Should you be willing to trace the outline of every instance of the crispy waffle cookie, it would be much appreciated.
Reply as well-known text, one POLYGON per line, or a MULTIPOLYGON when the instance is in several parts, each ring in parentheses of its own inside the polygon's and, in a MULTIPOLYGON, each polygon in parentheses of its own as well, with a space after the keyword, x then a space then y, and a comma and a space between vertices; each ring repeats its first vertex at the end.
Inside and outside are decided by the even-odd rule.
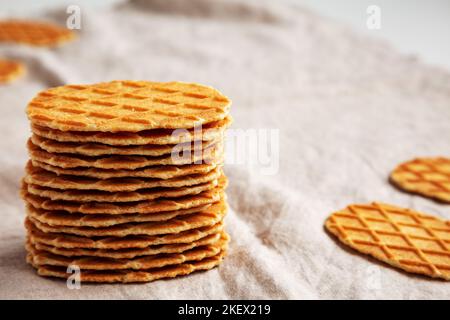
MULTIPOLYGON (((215 256, 198 261, 190 261, 186 263, 159 268, 142 270, 136 271, 128 269, 119 271, 115 270, 102 271, 92 270, 81 272, 80 277, 80 281, 85 282, 115 283, 119 282, 124 283, 147 282, 165 278, 173 278, 179 276, 186 275, 198 271, 211 269, 219 265, 227 251, 223 251, 215 256)), ((44 265, 41 266, 33 264, 33 259, 31 255, 27 255, 27 261, 36 268, 39 275, 63 278, 67 278, 73 274, 67 272, 67 268, 44 265)))
POLYGON ((64 233, 88 237, 103 237, 107 236, 122 237, 130 235, 158 235, 176 233, 192 229, 195 229, 207 226, 211 226, 221 221, 225 216, 227 209, 225 202, 222 201, 211 206, 205 210, 192 214, 179 216, 165 221, 161 221, 140 223, 126 223, 105 227, 79 227, 53 226, 39 221, 29 216, 28 219, 41 231, 49 233, 64 233))
POLYGON ((59 176, 51 172, 31 166, 26 167, 27 173, 23 180, 28 184, 34 184, 39 186, 59 189, 96 190, 112 192, 133 191, 144 189, 162 187, 171 187, 175 188, 196 185, 213 181, 219 178, 223 173, 221 169, 217 168, 205 174, 197 174, 167 179, 139 178, 120 178, 98 179, 94 178, 63 175, 59 176))
POLYGON ((19 62, 10 60, 0 59, 0 84, 2 83, 6 83, 11 82, 17 78, 24 73, 25 68, 23 64, 19 62))
POLYGON ((88 249, 111 250, 115 251, 125 249, 145 249, 149 247, 177 244, 188 244, 199 240, 207 236, 223 231, 223 222, 221 221, 211 226, 207 226, 188 230, 177 233, 161 235, 149 236, 144 235, 134 236, 117 237, 111 236, 90 238, 82 236, 78 236, 60 233, 44 232, 38 229, 31 220, 26 219, 25 226, 28 232, 28 236, 33 242, 47 245, 58 248, 77 249, 88 249))
POLYGON ((52 47, 71 40, 75 37, 75 33, 70 30, 50 23, 33 21, 12 19, 10 20, 6 20, 0 21, 0 42, 7 42, 22 43, 37 46, 48 46, 52 47))
MULTIPOLYGON (((89 156, 122 155, 135 156, 133 155, 150 156, 155 157, 170 154, 178 151, 191 152, 205 150, 219 142, 214 140, 208 141, 198 141, 179 144, 171 144, 163 145, 153 144, 126 146, 115 146, 99 143, 60 142, 60 141, 49 139, 33 134, 30 141, 35 145, 49 153, 65 153, 89 156)), ((0 62, 0 73, 1 71, 1 60, 0 62)))
POLYGON ((47 265, 65 267, 72 265, 76 265, 82 270, 119 270, 128 269, 137 270, 155 268, 159 268, 170 265, 182 264, 188 261, 196 261, 217 255, 222 251, 226 249, 229 239, 227 234, 223 232, 219 240, 214 243, 198 247, 179 253, 172 253, 151 255, 138 257, 127 259, 116 259, 100 257, 83 256, 79 257, 69 257, 52 253, 45 251, 36 249, 34 245, 28 242, 26 248, 33 260, 33 265, 47 265))
POLYGON ((372 256, 393 266, 409 272, 421 274, 436 278, 450 280, 450 222, 418 212, 386 204, 373 203, 371 204, 351 205, 340 211, 334 213, 325 221, 325 227, 343 243, 358 251, 372 256))
POLYGON ((29 185, 24 182, 22 188, 32 195, 51 199, 52 200, 62 200, 80 202, 123 202, 144 201, 148 201, 160 198, 172 198, 198 194, 205 191, 213 189, 218 186, 218 180, 212 180, 214 181, 188 187, 174 188, 157 188, 143 189, 131 192, 111 192, 91 190, 59 189, 54 189, 31 184, 29 185))
POLYGON ((177 166, 173 165, 144 167, 139 169, 131 170, 125 170, 103 169, 82 167, 67 169, 53 166, 37 161, 29 161, 27 164, 27 171, 33 171, 32 167, 45 170, 58 175, 76 176, 96 178, 100 179, 119 178, 127 177, 132 178, 134 177, 141 178, 169 179, 184 176, 205 174, 221 167, 222 159, 218 163, 206 164, 197 164, 177 166))
POLYGON ((94 249, 72 248, 67 248, 57 247, 41 243, 35 240, 33 236, 28 237, 28 240, 37 250, 68 257, 78 257, 82 256, 97 257, 117 259, 132 259, 138 257, 152 255, 172 253, 179 253, 199 247, 216 243, 222 237, 222 232, 218 232, 206 236, 202 238, 189 243, 171 244, 166 244, 153 246, 149 246, 144 248, 130 248, 114 250, 108 249, 94 249))
POLYGON ((112 215, 131 214, 137 213, 140 214, 146 214, 186 209, 216 202, 224 197, 223 189, 216 188, 210 191, 205 191, 196 195, 185 196, 177 198, 164 198, 148 201, 124 202, 117 203, 103 202, 79 202, 59 200, 53 200, 29 194, 27 191, 22 189, 22 195, 23 199, 34 207, 40 209, 49 210, 66 211, 72 213, 95 214, 108 214, 112 215))
POLYGON ((45 163, 49 165, 64 168, 89 167, 104 169, 122 169, 131 170, 150 166, 161 165, 177 165, 210 163, 216 163, 218 159, 222 159, 223 148, 221 143, 215 144, 204 150, 198 150, 194 152, 182 152, 178 149, 180 152, 175 152, 171 154, 153 157, 145 156, 110 155, 93 157, 74 154, 66 154, 50 153, 33 144, 30 138, 28 142, 28 149, 30 157, 33 160, 45 163))
POLYGON ((117 146, 126 146, 155 144, 159 145, 176 144, 190 142, 198 140, 207 141, 212 141, 223 140, 224 132, 232 123, 232 118, 228 116, 222 120, 210 122, 202 125, 201 130, 195 130, 196 127, 180 130, 175 135, 172 129, 153 129, 136 132, 115 132, 83 131, 65 131, 47 128, 47 127, 32 124, 32 131, 37 135, 50 139, 62 142, 95 143, 99 143, 117 146))
POLYGON ((418 158, 401 164, 391 173, 390 180, 398 187, 406 191, 414 193, 448 203, 450 203, 450 159, 441 157, 439 158, 418 158))
POLYGON ((167 83, 143 81, 113 81, 89 85, 68 85, 48 89, 40 93, 28 104, 27 113, 30 120, 33 124, 64 131, 136 132, 152 129, 167 129, 190 128, 203 124, 224 119, 228 114, 231 101, 218 91, 210 87, 192 83, 172 82, 167 83))

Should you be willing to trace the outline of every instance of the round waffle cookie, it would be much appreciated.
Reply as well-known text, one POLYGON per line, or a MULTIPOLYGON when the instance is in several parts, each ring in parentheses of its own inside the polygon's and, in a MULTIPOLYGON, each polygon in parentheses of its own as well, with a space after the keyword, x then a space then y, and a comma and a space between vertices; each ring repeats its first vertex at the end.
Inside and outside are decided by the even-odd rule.
POLYGON ((382 203, 372 203, 370 204, 354 204, 332 214, 325 222, 326 229, 336 236, 341 242, 358 251, 372 256, 377 259, 408 272, 421 274, 436 278, 450 280, 450 222, 422 213, 382 203))
POLYGON ((59 176, 56 174, 33 166, 29 166, 23 181, 28 184, 32 184, 44 187, 54 188, 58 189, 95 190, 112 192, 133 191, 144 189, 162 187, 170 187, 175 188, 196 185, 213 181, 219 178, 223 173, 221 169, 217 168, 205 174, 197 174, 167 179, 141 178, 118 178, 100 179, 85 177, 63 175, 59 176))
POLYGON ((180 149, 178 149, 171 154, 153 157, 143 156, 109 155, 93 157, 75 154, 68 154, 50 153, 33 144, 30 138, 28 142, 28 149, 31 160, 42 162, 54 166, 65 168, 90 167, 104 169, 122 169, 131 170, 150 166, 161 165, 183 165, 188 164, 215 163, 222 158, 223 149, 221 143, 215 144, 204 150, 199 150, 192 152, 185 152, 180 149))
POLYGON ((67 267, 71 265, 76 265, 82 270, 117 270, 130 269, 137 270, 155 268, 160 268, 169 265, 181 264, 187 261, 196 261, 217 255, 222 251, 226 249, 229 239, 227 234, 224 232, 216 242, 202 246, 199 246, 180 253, 170 253, 150 255, 124 259, 120 258, 116 259, 110 258, 86 256, 76 257, 69 257, 48 252, 49 251, 39 250, 32 244, 29 241, 26 246, 27 251, 33 259, 33 265, 45 265, 67 267))
POLYGON ((29 161, 26 167, 28 171, 33 171, 32 167, 44 170, 57 175, 88 177, 102 179, 119 178, 130 177, 142 178, 168 179, 185 176, 205 174, 221 168, 221 159, 218 163, 185 165, 179 166, 172 165, 146 167, 133 170, 126 170, 122 169, 118 170, 110 169, 104 169, 81 167, 66 169, 49 165, 38 161, 29 161))
POLYGON ((222 120, 210 122, 203 125, 182 130, 177 130, 176 135, 172 129, 153 129, 136 132, 115 132, 83 131, 65 131, 47 128, 47 127, 31 124, 32 132, 38 136, 62 142, 93 143, 98 143, 116 146, 141 146, 150 144, 163 145, 170 145, 190 142, 198 140, 205 141, 213 141, 223 140, 224 132, 232 123, 232 119, 229 115, 222 120))
POLYGON ((206 236, 200 239, 187 243, 158 245, 154 246, 150 246, 143 248, 130 248, 114 250, 108 249, 94 249, 72 248, 62 248, 40 243, 33 237, 28 237, 28 240, 37 250, 68 257, 78 257, 82 256, 97 257, 117 259, 132 259, 137 257, 161 254, 179 253, 199 247, 216 243, 222 236, 222 232, 218 232, 206 236))
POLYGON ((410 192, 434 199, 444 202, 450 203, 450 159, 439 157, 437 158, 418 158, 401 164, 390 174, 390 180, 401 189, 410 192))
POLYGON ((170 144, 164 145, 152 144, 128 146, 115 146, 99 143, 60 142, 60 141, 49 139, 33 134, 31 138, 32 144, 49 153, 68 153, 86 156, 122 155, 135 156, 150 156, 154 157, 175 153, 178 151, 187 152, 194 152, 208 149, 209 147, 218 142, 213 140, 209 141, 197 141, 178 144, 170 144))
POLYGON ((152 236, 143 235, 135 236, 116 237, 112 236, 90 238, 88 237, 64 234, 60 233, 43 232, 36 227, 30 219, 26 219, 25 224, 28 234, 33 243, 38 243, 58 248, 75 249, 88 249, 109 250, 116 251, 130 249, 146 249, 149 247, 158 247, 166 245, 182 245, 191 243, 213 234, 222 232, 224 227, 223 222, 221 221, 211 226, 207 226, 188 230, 177 233, 152 236))
POLYGON ((10 60, 0 59, 0 83, 6 83, 11 82, 20 76, 24 73, 25 68, 23 64, 19 62, 10 60))
POLYGON ((111 82, 88 85, 68 85, 48 89, 40 93, 28 104, 27 113, 30 120, 33 124, 63 131, 136 132, 153 129, 168 129, 189 128, 224 119, 228 114, 231 101, 218 91, 210 87, 192 83, 172 82, 167 83, 143 81, 113 81, 111 82))
MULTIPOLYGON (((184 263, 160 268, 140 270, 136 271, 131 269, 125 270, 109 270, 105 271, 91 270, 85 271, 80 273, 80 281, 85 282, 110 283, 128 283, 149 282, 166 278, 173 278, 178 276, 187 275, 197 271, 208 270, 218 266, 226 254, 225 249, 215 256, 203 259, 199 261, 191 261, 184 263)), ((71 273, 67 273, 67 268, 63 267, 58 267, 46 265, 38 265, 33 263, 33 258, 30 253, 27 257, 27 262, 37 269, 38 275, 45 276, 56 277, 65 279, 72 275, 71 273)))
POLYGON ((216 188, 218 184, 218 180, 212 180, 214 181, 188 187, 174 188, 154 188, 137 190, 132 192, 110 192, 93 190, 57 189, 43 187, 36 185, 29 185, 24 182, 23 189, 25 189, 29 194, 53 200, 60 200, 80 202, 123 202, 144 201, 148 201, 160 198, 174 198, 189 195, 194 195, 216 188))
POLYGON ((211 226, 221 221, 225 216, 227 209, 226 204, 222 201, 211 206, 205 210, 192 214, 179 216, 165 221, 161 221, 138 223, 126 223, 105 227, 81 227, 59 226, 53 226, 39 221, 29 216, 28 219, 41 231, 49 233, 64 233, 88 237, 103 237, 107 236, 122 237, 130 235, 158 235, 175 233, 207 226, 211 226))
POLYGON ((75 33, 68 29, 50 23, 24 20, 19 20, 12 19, 0 21, 0 42, 6 42, 21 43, 36 46, 47 46, 52 47, 71 40, 75 37, 75 33))

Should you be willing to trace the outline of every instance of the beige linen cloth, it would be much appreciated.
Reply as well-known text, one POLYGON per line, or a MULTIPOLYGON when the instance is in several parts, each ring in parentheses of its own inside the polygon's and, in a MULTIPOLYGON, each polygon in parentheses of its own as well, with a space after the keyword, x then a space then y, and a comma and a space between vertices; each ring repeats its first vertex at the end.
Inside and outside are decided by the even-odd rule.
MULTIPOLYGON (((162 1, 134 1, 95 11, 82 7, 82 27, 77 41, 55 49, 2 45, 0 54, 26 61, 29 71, 25 78, 10 85, 0 87, 0 151, 0 298, 103 299, 113 298, 164 299, 254 298, 269 299, 389 299, 450 299, 450 284, 401 272, 340 246, 323 230, 323 222, 329 214, 350 204, 376 200, 422 210, 450 220, 450 206, 400 192, 388 184, 388 174, 398 163, 417 156, 450 155, 450 73, 425 65, 411 57, 401 55, 383 42, 352 33, 349 29, 298 7, 281 2, 204 0, 162 1), (226 168, 230 181, 228 192, 231 209, 226 220, 232 239, 229 255, 218 269, 181 278, 136 285, 84 285, 78 290, 69 290, 64 281, 38 277, 30 266, 25 264, 24 237, 24 207, 18 195, 19 183, 27 157, 25 143, 31 131, 24 112, 27 103, 40 89, 68 83, 90 83, 115 79, 181 80, 211 84, 233 99, 234 129, 279 129, 279 171, 274 175, 265 175, 251 166, 229 163, 226 168)), ((64 9, 41 16, 64 24, 67 17, 64 9)))

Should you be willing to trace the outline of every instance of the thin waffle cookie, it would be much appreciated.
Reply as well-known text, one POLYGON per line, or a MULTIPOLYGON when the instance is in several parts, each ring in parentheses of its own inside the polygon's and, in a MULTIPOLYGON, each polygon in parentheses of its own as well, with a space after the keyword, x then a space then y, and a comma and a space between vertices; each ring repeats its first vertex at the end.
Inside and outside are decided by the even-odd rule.
POLYGON ((94 157, 72 154, 62 154, 50 153, 33 144, 30 138, 28 142, 28 149, 30 157, 33 160, 45 163, 49 165, 65 168, 90 167, 104 169, 125 169, 130 170, 157 165, 181 165, 190 164, 215 163, 218 159, 222 158, 223 150, 221 143, 213 145, 204 150, 199 150, 196 152, 176 152, 172 154, 152 157, 146 156, 140 156, 110 155, 94 157))
MULTIPOLYGON (((80 273, 80 278, 82 282, 113 283, 126 283, 149 282, 165 278, 173 278, 178 276, 187 275, 194 272, 211 269, 219 265, 226 253, 226 251, 222 251, 218 255, 198 261, 193 261, 186 263, 159 268, 135 271, 131 270, 113 271, 85 271, 80 273)), ((33 265, 33 259, 31 255, 27 255, 27 262, 34 266, 36 268, 39 275, 44 276, 56 277, 65 279, 72 275, 71 273, 67 273, 67 268, 44 265, 43 266, 33 265)))
POLYGON ((45 210, 36 208, 29 204, 26 204, 26 212, 28 216, 40 222, 53 226, 93 227, 107 227, 127 223, 153 222, 160 221, 166 221, 176 217, 204 211, 208 209, 212 204, 206 204, 185 209, 145 214, 126 214, 122 215, 100 214, 89 214, 69 213, 66 211, 45 210))
POLYGON ((107 250, 138 249, 145 249, 151 246, 159 246, 177 244, 188 244, 199 240, 210 235, 223 231, 223 222, 221 221, 211 226, 207 226, 188 230, 173 234, 150 236, 141 235, 137 236, 113 237, 101 237, 91 238, 59 233, 44 232, 40 230, 28 219, 25 220, 25 226, 28 232, 28 236, 34 243, 38 243, 60 248, 77 249, 75 248, 107 250))
POLYGON ((188 187, 174 188, 159 188, 143 189, 131 192, 111 192, 91 190, 54 189, 30 184, 31 185, 25 184, 23 188, 32 195, 48 198, 52 200, 61 200, 81 202, 90 202, 94 201, 101 202, 121 202, 144 201, 148 201, 163 197, 168 198, 180 197, 188 195, 194 195, 209 190, 214 189, 218 184, 218 180, 212 180, 214 181, 188 187))
POLYGON ((185 176, 205 174, 219 167, 223 160, 219 160, 218 163, 206 164, 199 164, 176 166, 172 166, 168 165, 164 166, 154 166, 142 168, 134 170, 123 170, 104 169, 80 167, 76 168, 66 169, 49 165, 38 161, 29 161, 27 164, 27 168, 32 168, 33 166, 48 171, 57 175, 67 175, 82 176, 101 179, 118 178, 128 177, 145 178, 168 179, 185 176))
POLYGON ((358 251, 372 256, 393 266, 409 272, 421 274, 436 278, 450 280, 450 222, 435 217, 411 210, 380 203, 374 203, 365 205, 351 205, 346 208, 331 215, 325 222, 325 227, 343 243, 358 251))
POLYGON ((162 128, 166 129, 189 128, 210 122, 224 119, 228 114, 231 101, 214 88, 193 83, 173 82, 125 81, 114 81, 89 85, 67 85, 48 89, 40 93, 28 104, 27 113, 30 121, 34 124, 58 130, 67 131, 134 132, 145 130, 162 128))
POLYGON ((72 249, 56 247, 36 242, 33 237, 29 237, 28 240, 37 250, 68 257, 74 257, 85 256, 118 259, 130 259, 143 256, 173 253, 179 253, 199 247, 216 243, 221 237, 223 233, 219 232, 204 237, 198 240, 189 243, 175 244, 168 244, 156 246, 151 246, 144 248, 131 248, 115 250, 107 249, 90 249, 74 248, 72 249))
POLYGON ((73 39, 76 35, 71 30, 64 28, 58 26, 50 23, 33 21, 12 19, 10 20, 6 20, 0 21, 0 42, 5 42, 22 43, 37 46, 48 46, 52 47, 73 39))
POLYGON ((101 202, 78 202, 58 200, 54 200, 29 194, 26 190, 22 189, 22 198, 36 208, 47 210, 59 210, 73 213, 94 214, 108 214, 113 215, 132 214, 137 213, 142 214, 146 214, 186 209, 216 202, 225 197, 222 188, 216 188, 209 191, 205 191, 196 195, 192 195, 176 198, 164 198, 148 201, 126 202, 115 203, 101 202))
POLYGON ((19 62, 10 60, 0 59, 0 83, 6 83, 11 82, 17 78, 24 73, 25 68, 23 64, 19 62))
POLYGON ((406 191, 414 193, 448 203, 450 203, 450 159, 441 157, 439 158, 418 158, 401 164, 391 173, 390 180, 398 187, 406 191))
POLYGON ((79 131, 64 131, 52 129, 45 127, 32 124, 32 130, 35 134, 46 138, 63 142, 99 143, 117 146, 145 145, 150 144, 156 144, 160 145, 175 144, 190 142, 198 140, 209 141, 215 141, 223 139, 225 129, 231 125, 232 121, 232 117, 228 116, 225 119, 211 122, 202 125, 201 130, 192 128, 182 130, 178 130, 175 135, 172 129, 157 129, 145 130, 137 132, 117 132, 79 131))
POLYGON ((218 179, 223 173, 221 169, 217 168, 205 174, 198 174, 179 177, 169 179, 135 178, 121 178, 99 179, 85 177, 69 176, 59 176, 48 171, 31 166, 27 166, 27 173, 23 180, 28 184, 33 184, 45 187, 49 187, 59 189, 96 190, 113 192, 132 191, 143 189, 162 187, 171 187, 175 188, 196 185, 212 181, 218 179))
POLYGON ((116 259, 84 256, 75 258, 59 255, 36 249, 29 241, 26 245, 26 248, 33 258, 33 265, 48 265, 66 267, 72 265, 76 265, 82 270, 119 270, 128 269, 137 270, 153 268, 159 268, 170 265, 174 265, 184 263, 188 261, 197 261, 214 256, 226 249, 229 239, 227 234, 223 233, 221 238, 215 243, 191 249, 182 253, 160 254, 133 258, 131 259, 116 259))
POLYGON ((89 227, 76 227, 54 226, 39 222, 35 219, 28 216, 28 219, 41 231, 49 233, 64 233, 88 237, 102 237, 109 236, 122 237, 130 235, 161 235, 181 232, 184 231, 214 225, 223 219, 226 213, 227 209, 225 202, 221 202, 211 206, 205 210, 194 214, 179 216, 166 221, 139 223, 128 223, 101 228, 89 227))
MULTIPOLYGON (((49 153, 68 153, 89 156, 120 155, 126 155, 130 156, 137 155, 150 156, 155 157, 170 154, 178 150, 186 152, 191 152, 204 150, 210 147, 218 141, 199 141, 184 143, 179 145, 175 144, 163 145, 152 144, 129 146, 114 146, 98 143, 62 142, 41 137, 35 134, 31 138, 31 142, 35 145, 49 153)), ((0 70, 1 68, 1 60, 0 62, 0 70)))

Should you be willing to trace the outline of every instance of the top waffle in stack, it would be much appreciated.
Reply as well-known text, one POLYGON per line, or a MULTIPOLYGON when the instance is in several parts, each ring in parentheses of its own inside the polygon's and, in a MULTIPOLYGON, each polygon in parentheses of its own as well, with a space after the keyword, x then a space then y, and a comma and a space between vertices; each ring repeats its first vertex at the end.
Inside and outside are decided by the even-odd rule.
POLYGON ((148 281, 164 277, 185 274, 217 265, 225 253, 228 236, 223 229, 223 218, 227 209, 224 192, 227 181, 222 171, 224 130, 232 123, 229 114, 230 101, 215 89, 201 85, 176 82, 162 83, 139 81, 115 81, 91 85, 70 85, 49 89, 38 94, 29 104, 27 110, 33 133, 27 144, 30 158, 20 192, 26 203, 28 239, 27 246, 28 260, 42 275, 67 276, 64 268, 74 261, 86 270, 82 274, 82 280, 107 282, 148 281), (184 153, 182 157, 173 157, 174 150, 184 153))

